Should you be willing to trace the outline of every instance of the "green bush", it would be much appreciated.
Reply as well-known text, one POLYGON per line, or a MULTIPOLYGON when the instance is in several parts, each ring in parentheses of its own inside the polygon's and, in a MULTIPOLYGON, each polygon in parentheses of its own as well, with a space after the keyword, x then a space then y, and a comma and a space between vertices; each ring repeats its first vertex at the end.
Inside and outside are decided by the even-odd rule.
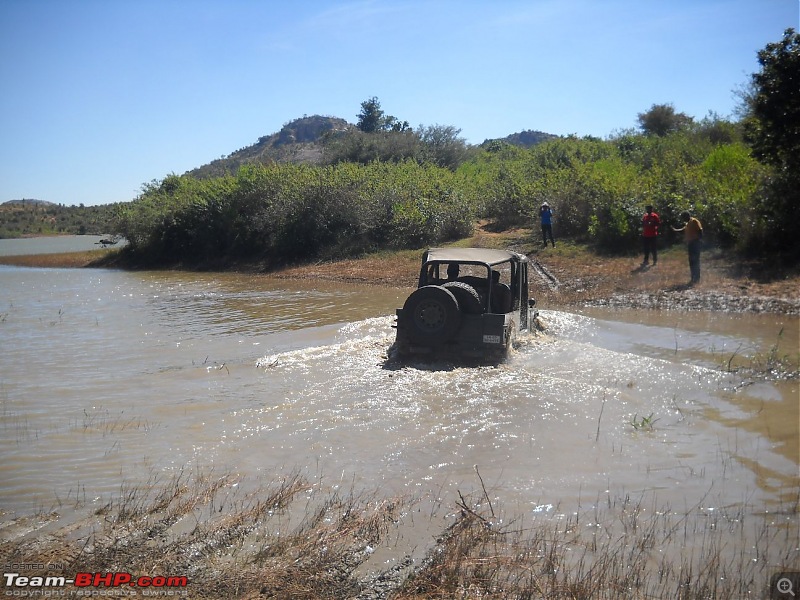
POLYGON ((739 128, 715 117, 663 136, 648 136, 628 131, 608 140, 570 137, 552 140, 527 149, 500 144, 488 145, 480 155, 459 169, 459 173, 471 179, 480 197, 480 215, 493 220, 502 227, 524 223, 538 230, 538 208, 545 200, 553 207, 555 235, 591 241, 601 250, 617 252, 638 251, 642 215, 647 204, 653 204, 665 223, 662 229, 666 241, 679 240, 665 224, 678 222, 681 211, 689 209, 703 221, 710 242, 726 246, 742 245, 744 232, 751 239, 769 226, 767 211, 758 209, 766 174, 740 140, 739 128))
POLYGON ((239 259, 262 260, 275 264, 320 257, 349 256, 388 245, 403 248, 440 242, 469 234, 476 214, 467 194, 460 187, 462 182, 448 169, 407 161, 399 164, 375 163, 360 165, 345 163, 323 167, 294 164, 244 167, 234 176, 200 180, 172 175, 146 186, 139 198, 127 206, 120 219, 119 232, 130 240, 129 252, 140 261, 193 264, 239 259))

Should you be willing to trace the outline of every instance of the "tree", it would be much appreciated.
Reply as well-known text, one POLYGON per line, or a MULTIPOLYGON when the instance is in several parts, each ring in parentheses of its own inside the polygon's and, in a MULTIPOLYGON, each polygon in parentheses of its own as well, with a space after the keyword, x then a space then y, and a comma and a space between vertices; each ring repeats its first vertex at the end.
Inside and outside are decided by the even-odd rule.
POLYGON ((385 114, 377 97, 373 97, 361 103, 361 112, 356 116, 358 117, 357 128, 365 133, 375 133, 381 131, 388 131, 403 132, 411 129, 407 121, 400 122, 396 117, 385 114))
POLYGON ((758 228, 763 249, 776 251, 790 262, 800 257, 800 242, 796 233, 796 226, 790 216, 800 204, 800 90, 800 35, 790 28, 785 31, 783 39, 779 42, 769 44, 757 54, 761 71, 753 74, 751 94, 743 96, 747 104, 744 123, 746 140, 750 143, 754 156, 761 162, 775 169, 774 175, 766 189, 766 194, 756 202, 756 212, 759 217, 758 228))
POLYGON ((692 118, 683 113, 676 113, 673 104, 662 104, 658 105, 654 104, 647 112, 637 114, 640 127, 644 133, 650 135, 665 136, 670 133, 680 130, 694 122, 692 118))
POLYGON ((357 126, 360 131, 367 133, 372 133, 382 129, 385 116, 377 97, 373 97, 361 103, 361 112, 357 115, 358 119, 357 126))
POLYGON ((800 35, 790 28, 786 30, 780 42, 768 44, 764 49, 758 52, 758 61, 761 66, 761 71, 752 75, 753 93, 744 99, 750 105, 745 121, 745 131, 756 158, 783 171, 795 170, 794 176, 800 177, 796 170, 800 164, 800 83, 800 35))
POLYGON ((433 125, 418 128, 419 138, 425 148, 424 159, 436 165, 454 170, 467 158, 468 148, 465 140, 459 137, 461 130, 453 126, 433 125))

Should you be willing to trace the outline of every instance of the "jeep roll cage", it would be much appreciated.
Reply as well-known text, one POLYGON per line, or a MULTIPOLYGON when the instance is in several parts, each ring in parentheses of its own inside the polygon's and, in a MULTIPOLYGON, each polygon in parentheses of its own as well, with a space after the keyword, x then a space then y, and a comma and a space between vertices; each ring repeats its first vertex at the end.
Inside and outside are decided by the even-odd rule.
MULTIPOLYGON (((456 277, 454 281, 460 281, 486 290, 484 312, 511 312, 528 305, 528 290, 527 269, 522 269, 521 264, 528 263, 528 257, 522 254, 507 250, 475 248, 433 248, 426 251, 423 255, 418 284, 419 288, 446 280, 441 265, 473 265, 487 270, 485 277, 463 276, 456 277), (508 264, 510 272, 510 282, 509 286, 511 305, 500 311, 493 310, 491 299, 497 296, 497 288, 500 284, 496 277, 495 267, 501 267, 508 264)), ((522 326, 527 327, 526 321, 522 326)))

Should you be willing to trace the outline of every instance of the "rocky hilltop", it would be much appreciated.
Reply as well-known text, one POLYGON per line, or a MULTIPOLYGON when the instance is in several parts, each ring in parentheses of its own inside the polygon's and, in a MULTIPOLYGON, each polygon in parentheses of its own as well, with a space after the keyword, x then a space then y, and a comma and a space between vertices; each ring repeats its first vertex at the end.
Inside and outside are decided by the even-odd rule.
MULTIPOLYGON (((199 178, 211 178, 235 173, 241 166, 248 164, 291 163, 318 164, 322 161, 323 143, 326 135, 343 132, 356 128, 357 126, 337 117, 313 115, 300 117, 287 123, 276 133, 260 137, 255 144, 242 148, 200 167, 190 170, 185 174, 199 178)), ((524 130, 502 138, 484 141, 483 145, 495 142, 503 142, 523 147, 529 147, 556 137, 555 135, 533 130, 524 130)))
POLYGON ((259 138, 255 144, 243 148, 210 163, 187 172, 188 175, 200 178, 216 177, 234 173, 242 166, 248 164, 267 164, 277 162, 302 163, 318 164, 322 156, 322 139, 327 133, 344 131, 355 126, 340 118, 314 115, 296 119, 284 125, 279 132, 259 138))

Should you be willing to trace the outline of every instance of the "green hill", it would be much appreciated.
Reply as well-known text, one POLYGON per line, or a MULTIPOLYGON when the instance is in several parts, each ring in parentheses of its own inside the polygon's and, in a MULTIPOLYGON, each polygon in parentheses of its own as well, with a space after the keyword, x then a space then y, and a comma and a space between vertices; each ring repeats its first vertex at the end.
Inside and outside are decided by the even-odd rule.
POLYGON ((118 204, 111 204, 95 206, 65 206, 46 201, 30 199, 8 201, 0 204, 0 238, 14 238, 24 236, 31 236, 69 234, 107 234, 113 232, 118 204))

